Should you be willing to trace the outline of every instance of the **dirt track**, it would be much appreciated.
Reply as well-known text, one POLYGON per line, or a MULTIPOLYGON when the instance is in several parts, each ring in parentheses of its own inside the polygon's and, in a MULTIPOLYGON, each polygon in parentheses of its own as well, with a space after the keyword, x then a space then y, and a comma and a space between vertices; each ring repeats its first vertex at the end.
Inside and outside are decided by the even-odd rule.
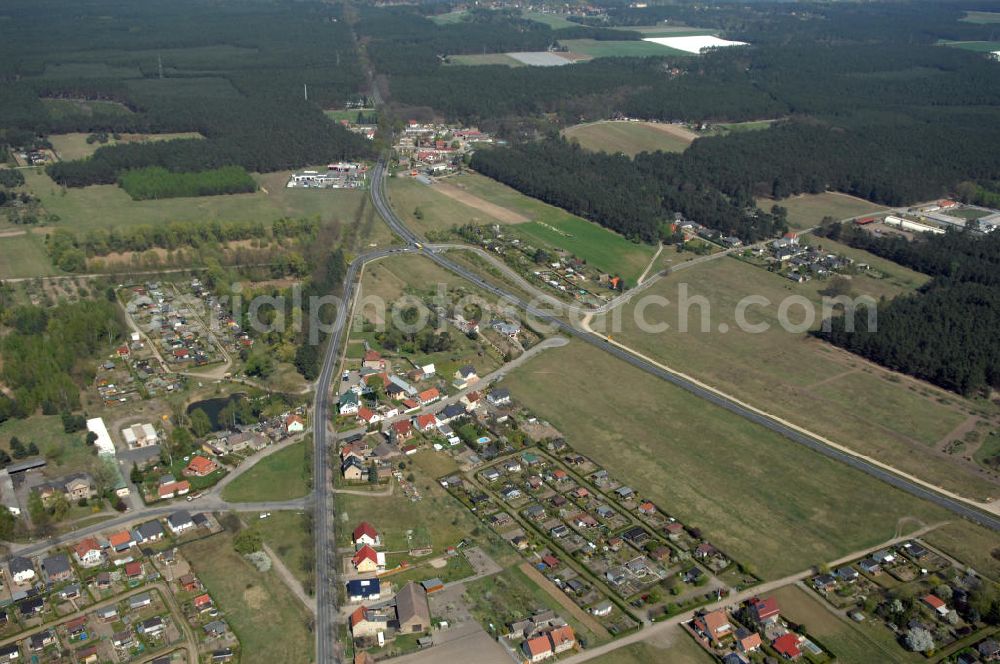
POLYGON ((454 185, 438 182, 433 186, 436 191, 464 204, 487 214, 499 221, 508 224, 527 223, 530 219, 518 213, 485 200, 466 191, 454 185))
POLYGON ((525 562, 520 565, 520 569, 532 580, 536 583, 564 608, 577 620, 600 638, 612 638, 606 629, 592 616, 578 606, 533 566, 529 562, 525 562))

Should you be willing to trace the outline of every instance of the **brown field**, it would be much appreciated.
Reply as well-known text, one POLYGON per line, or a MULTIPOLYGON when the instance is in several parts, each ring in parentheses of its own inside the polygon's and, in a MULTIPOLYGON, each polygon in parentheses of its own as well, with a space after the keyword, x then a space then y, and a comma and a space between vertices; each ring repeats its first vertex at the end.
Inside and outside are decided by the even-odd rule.
POLYGON ((444 182, 438 182, 432 187, 435 191, 475 209, 485 213, 504 223, 515 224, 527 222, 529 218, 512 210, 493 203, 472 194, 465 190, 461 184, 452 184, 444 182))
MULTIPOLYGON (((779 303, 793 295, 818 304, 824 281, 815 280, 799 285, 763 269, 731 258, 721 258, 673 274, 653 286, 642 295, 666 297, 669 305, 648 307, 640 316, 636 309, 643 297, 627 304, 621 314, 621 330, 612 334, 617 341, 758 408, 788 420, 857 451, 963 495, 981 498, 996 497, 1000 488, 971 458, 943 451, 950 434, 963 426, 972 415, 993 415, 978 404, 922 382, 886 370, 804 333, 787 332, 781 327, 778 314, 779 303), (742 331, 735 320, 739 302, 750 295, 767 298, 769 306, 751 306, 745 314, 749 323, 767 323, 771 328, 761 334, 742 331), (708 302, 708 328, 702 328, 702 306, 681 307, 678 303, 685 287, 688 299, 701 297, 708 302), (650 323, 667 323, 671 327, 663 333, 643 332, 637 322, 641 317, 650 323), (688 310, 689 331, 680 333, 680 311, 688 310)), ((894 272, 898 283, 857 274, 851 281, 854 292, 877 297, 912 292, 901 269, 894 272)), ((802 307, 794 306, 788 316, 796 324, 802 320, 802 307)), ((817 306, 813 329, 820 324, 821 308, 817 306)), ((597 319, 594 328, 600 330, 606 319, 597 319)))
POLYGON ((603 121, 569 127, 563 131, 564 137, 577 140, 581 146, 589 150, 613 153, 621 152, 631 157, 645 151, 651 152, 660 150, 670 152, 683 152, 699 135, 681 126, 662 123, 618 121, 603 121))

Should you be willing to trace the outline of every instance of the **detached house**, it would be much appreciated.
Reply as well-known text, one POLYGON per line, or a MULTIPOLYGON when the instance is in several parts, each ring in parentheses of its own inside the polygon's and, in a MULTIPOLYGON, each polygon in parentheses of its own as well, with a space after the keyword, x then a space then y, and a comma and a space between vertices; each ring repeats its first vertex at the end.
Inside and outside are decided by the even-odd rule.
POLYGON ((214 472, 220 468, 219 464, 213 460, 203 456, 197 455, 192 457, 190 461, 182 473, 188 476, 204 477, 214 472))
POLYGON ((353 532, 353 541, 356 547, 366 546, 376 547, 380 545, 380 538, 376 529, 369 522, 360 522, 353 532))
POLYGON ((84 567, 94 567, 100 565, 103 559, 101 547, 96 538, 89 537, 74 545, 73 552, 74 557, 79 564, 84 567))
POLYGON ((378 571, 385 568, 385 553, 376 552, 370 545, 363 545, 355 554, 352 558, 352 564, 359 573, 370 573, 378 571))
POLYGON ((780 619, 780 612, 777 601, 772 597, 760 599, 755 597, 748 601, 748 614, 751 621, 760 628, 776 622, 780 619))
POLYGON ((348 415, 357 414, 360 407, 360 400, 358 394, 352 391, 348 390, 341 395, 338 404, 339 415, 348 415))
POLYGON ((47 557, 42 560, 42 567, 47 577, 50 582, 60 582, 72 578, 73 574, 70 562, 66 555, 59 553, 47 557))
POLYGON ((17 556, 13 556, 9 563, 9 569, 11 577, 15 583, 20 584, 28 583, 34 579, 36 574, 33 564, 28 558, 17 556))
POLYGON ((167 520, 168 526, 174 535, 179 535, 194 527, 194 523, 189 513, 183 510, 174 513, 169 516, 167 520))
POLYGON ((299 433, 305 430, 305 423, 302 417, 297 414, 292 414, 285 418, 285 430, 287 434, 299 433))
POLYGON ((718 642, 732 634, 732 626, 725 611, 720 609, 707 613, 700 617, 695 619, 694 624, 696 629, 713 642, 718 642))

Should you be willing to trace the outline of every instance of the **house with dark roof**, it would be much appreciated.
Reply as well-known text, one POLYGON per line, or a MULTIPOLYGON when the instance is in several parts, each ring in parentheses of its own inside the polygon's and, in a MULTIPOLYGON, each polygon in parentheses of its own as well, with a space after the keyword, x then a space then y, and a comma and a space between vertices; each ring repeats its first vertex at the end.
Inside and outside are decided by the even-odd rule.
POLYGON ((27 558, 19 556, 13 556, 10 560, 8 565, 11 577, 16 584, 23 584, 29 582, 34 579, 36 575, 33 563, 27 558))
POLYGON ((42 559, 42 567, 49 582, 58 582, 65 581, 73 577, 73 573, 72 568, 67 554, 58 553, 42 559))
POLYGON ((381 587, 379 579, 355 579, 347 582, 346 586, 348 599, 352 602, 357 602, 374 600, 378 600, 381 595, 381 587))
POLYGON ((165 532, 159 520, 153 520, 141 524, 135 529, 136 539, 141 543, 158 541, 164 537, 165 532))
POLYGON ((170 515, 167 520, 168 527, 174 535, 179 535, 194 527, 194 523, 190 515, 187 511, 181 510, 170 515))

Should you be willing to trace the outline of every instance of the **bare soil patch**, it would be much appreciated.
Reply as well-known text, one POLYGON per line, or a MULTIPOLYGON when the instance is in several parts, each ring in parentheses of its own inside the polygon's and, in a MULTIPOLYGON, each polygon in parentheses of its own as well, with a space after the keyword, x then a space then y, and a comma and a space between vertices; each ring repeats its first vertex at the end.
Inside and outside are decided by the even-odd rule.
POLYGON ((528 217, 504 207, 497 205, 465 191, 460 186, 439 182, 433 186, 436 191, 464 204, 487 214, 504 223, 513 224, 524 223, 530 221, 528 217))

